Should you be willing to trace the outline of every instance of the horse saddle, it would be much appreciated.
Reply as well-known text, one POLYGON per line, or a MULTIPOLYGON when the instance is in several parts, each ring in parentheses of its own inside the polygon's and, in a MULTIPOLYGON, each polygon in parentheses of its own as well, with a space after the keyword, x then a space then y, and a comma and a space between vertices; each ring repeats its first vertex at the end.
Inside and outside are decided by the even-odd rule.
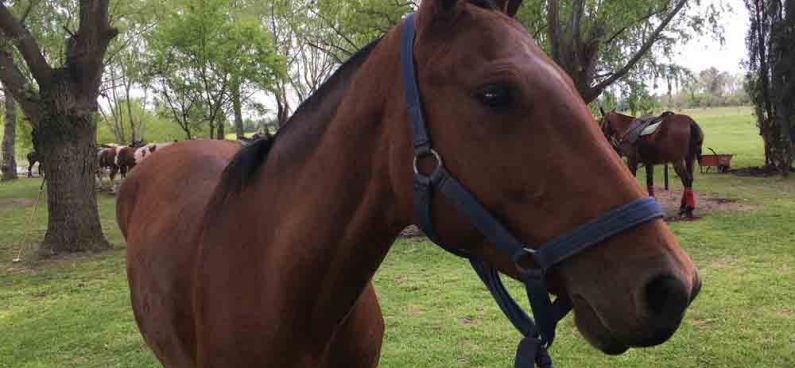
POLYGON ((655 133, 659 128, 667 117, 673 115, 673 112, 668 111, 658 116, 646 116, 638 118, 631 123, 627 132, 622 139, 624 141, 634 145, 641 137, 649 136, 655 133))

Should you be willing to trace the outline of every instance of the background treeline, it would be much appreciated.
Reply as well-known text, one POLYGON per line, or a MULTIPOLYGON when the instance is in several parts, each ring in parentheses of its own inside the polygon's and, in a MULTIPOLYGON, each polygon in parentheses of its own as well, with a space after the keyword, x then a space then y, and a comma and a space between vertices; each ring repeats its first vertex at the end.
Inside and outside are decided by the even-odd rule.
POLYGON ((677 110, 699 108, 738 106, 751 105, 751 100, 746 89, 746 74, 733 74, 711 67, 697 73, 684 69, 680 73, 681 77, 676 85, 671 85, 668 91, 660 92, 659 86, 653 86, 655 91, 645 83, 630 82, 623 86, 619 85, 606 91, 600 98, 598 102, 603 107, 614 107, 622 111, 626 111, 634 115, 649 113, 666 109, 677 110))
MULTIPOLYGON (((109 7, 111 25, 119 31, 108 48, 105 59, 103 82, 99 97, 98 142, 166 141, 202 137, 227 137, 280 127, 303 100, 313 93, 340 63, 368 42, 380 36, 418 5, 420 0, 298 0, 177 0, 166 2, 151 0, 112 0, 109 7)), ((721 1, 709 5, 683 0, 608 0, 603 2, 539 0, 525 0, 518 17, 542 48, 569 73, 586 102, 594 102, 603 92, 618 88, 638 97, 645 93, 646 80, 664 80, 672 84, 694 80, 675 100, 682 106, 722 105, 734 103, 733 82, 721 85, 721 96, 705 96, 713 90, 700 88, 699 77, 675 64, 674 48, 698 34, 710 34, 720 39, 721 25, 714 18, 728 9, 721 1)), ((77 0, 15 1, 10 7, 17 15, 36 20, 27 22, 47 55, 63 56, 68 27, 76 23, 79 6, 77 0)), ((29 149, 22 123, 18 151, 29 149)))

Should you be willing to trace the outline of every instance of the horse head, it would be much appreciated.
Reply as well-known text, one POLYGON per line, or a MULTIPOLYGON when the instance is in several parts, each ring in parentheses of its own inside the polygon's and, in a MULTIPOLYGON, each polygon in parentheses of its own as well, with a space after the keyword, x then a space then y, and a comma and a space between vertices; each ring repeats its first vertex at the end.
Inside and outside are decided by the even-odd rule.
POLYGON ((136 149, 142 147, 146 145, 146 144, 145 140, 141 139, 135 139, 137 140, 133 140, 128 146, 130 148, 136 149))
MULTIPOLYGON (((599 137, 615 129, 610 122, 614 110, 604 115, 600 132, 568 75, 543 53, 520 23, 513 19, 516 1, 424 0, 417 15, 413 55, 424 117, 436 154, 423 156, 417 164, 419 172, 431 172, 444 158, 444 165, 516 238, 527 244, 544 244, 618 207, 646 196, 606 140, 599 137)), ((621 353, 631 347, 651 346, 664 342, 676 331, 688 306, 701 286, 696 268, 662 219, 656 219, 607 239, 552 268, 548 274, 549 290, 573 303, 576 325, 591 344, 608 354, 621 353)), ((518 278, 517 264, 499 251, 454 206, 435 195, 432 217, 438 237, 497 267, 502 272, 518 278)), ((413 199, 410 158, 412 142, 402 142, 399 153, 390 156, 396 191, 404 209, 411 212, 413 199)), ((397 120, 396 132, 406 133, 406 117, 397 120)))

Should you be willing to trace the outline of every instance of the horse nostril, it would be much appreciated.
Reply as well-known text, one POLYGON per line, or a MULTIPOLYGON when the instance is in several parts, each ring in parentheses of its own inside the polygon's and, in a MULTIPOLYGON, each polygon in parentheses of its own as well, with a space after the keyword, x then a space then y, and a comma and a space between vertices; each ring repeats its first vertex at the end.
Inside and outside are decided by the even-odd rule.
POLYGON ((683 282, 672 276, 660 276, 655 278, 646 286, 645 293, 648 310, 657 316, 662 316, 676 318, 681 317, 690 302, 690 294, 683 282))

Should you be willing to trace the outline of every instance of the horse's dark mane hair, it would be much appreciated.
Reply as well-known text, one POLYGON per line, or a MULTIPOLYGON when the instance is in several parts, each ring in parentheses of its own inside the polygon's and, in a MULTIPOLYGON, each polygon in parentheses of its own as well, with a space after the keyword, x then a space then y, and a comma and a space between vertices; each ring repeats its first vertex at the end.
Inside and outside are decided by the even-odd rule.
MULTIPOLYGON (((241 149, 230 162, 223 172, 221 181, 218 188, 224 193, 223 197, 231 193, 239 193, 257 177, 260 168, 266 160, 271 149, 280 137, 295 125, 294 121, 309 117, 318 110, 320 104, 329 103, 326 98, 339 88, 345 84, 348 71, 358 69, 364 62, 379 42, 380 37, 359 50, 344 63, 322 84, 320 88, 298 107, 295 112, 288 120, 286 124, 273 136, 268 135, 263 138, 257 140, 241 149)), ((321 116, 310 120, 322 119, 321 116)))

